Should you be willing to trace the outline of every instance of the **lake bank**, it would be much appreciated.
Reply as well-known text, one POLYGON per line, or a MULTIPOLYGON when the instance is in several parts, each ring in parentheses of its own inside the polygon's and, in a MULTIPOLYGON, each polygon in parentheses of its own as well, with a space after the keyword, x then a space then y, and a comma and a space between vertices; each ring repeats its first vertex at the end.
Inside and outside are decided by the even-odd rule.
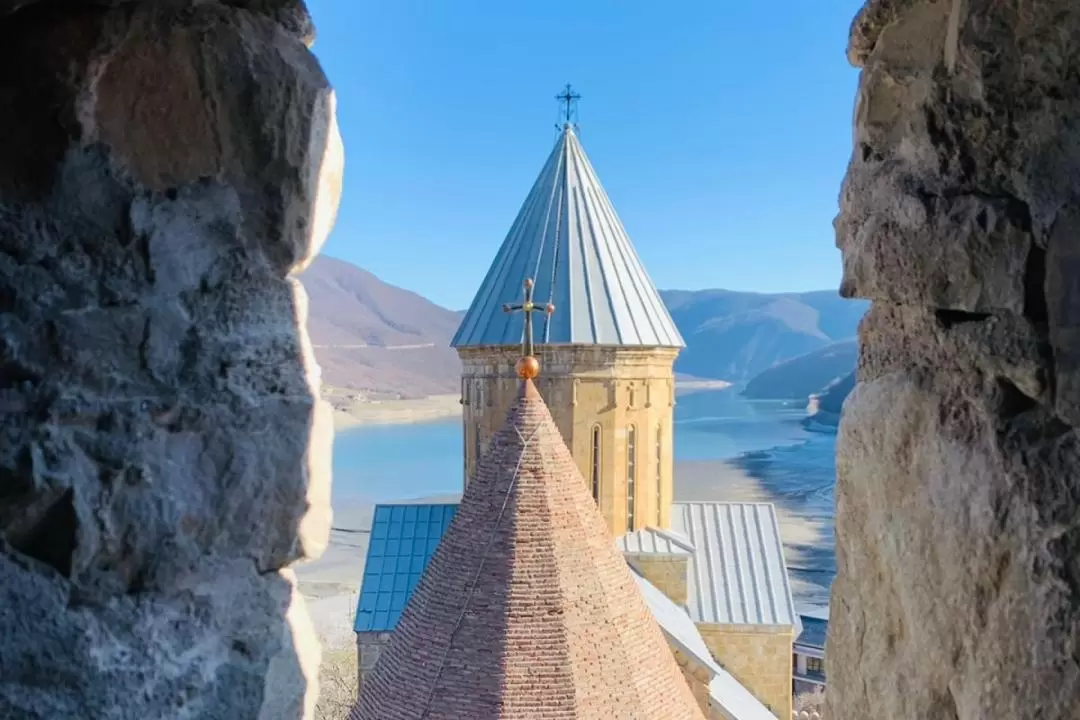
MULTIPOLYGON (((333 406, 335 430, 344 431, 364 426, 409 424, 422 423, 459 418, 462 412, 459 394, 447 394, 413 398, 387 399, 373 399, 355 391, 331 386, 323 386, 323 398, 333 406)), ((681 395, 726 389, 732 384, 721 380, 692 380, 676 382, 676 394, 681 395)))

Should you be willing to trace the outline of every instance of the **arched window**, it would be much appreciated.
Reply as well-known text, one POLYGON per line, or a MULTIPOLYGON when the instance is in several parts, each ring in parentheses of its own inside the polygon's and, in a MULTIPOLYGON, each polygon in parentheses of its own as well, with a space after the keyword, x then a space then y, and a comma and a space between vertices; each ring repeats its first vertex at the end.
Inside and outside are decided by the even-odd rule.
POLYGON ((601 429, 599 425, 594 425, 592 432, 591 471, 591 484, 594 501, 599 502, 600 488, 601 454, 601 429))
POLYGON ((627 430, 627 530, 632 532, 635 528, 634 521, 636 496, 635 488, 636 484, 636 429, 634 425, 630 425, 627 430))
POLYGON ((481 427, 479 423, 477 423, 474 428, 474 475, 477 470, 482 454, 481 431, 481 427))
POLYGON ((655 467, 656 519, 657 527, 660 527, 661 519, 662 497, 662 459, 663 455, 662 440, 662 425, 657 424, 656 430, 655 451, 655 467))

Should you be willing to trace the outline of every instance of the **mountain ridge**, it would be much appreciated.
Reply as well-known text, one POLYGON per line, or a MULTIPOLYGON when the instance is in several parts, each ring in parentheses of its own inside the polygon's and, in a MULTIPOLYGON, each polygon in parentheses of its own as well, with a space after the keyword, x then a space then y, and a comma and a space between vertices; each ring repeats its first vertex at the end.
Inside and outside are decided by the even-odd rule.
POLYGON ((858 342, 854 339, 838 342, 782 362, 754 376, 741 393, 751 399, 791 399, 806 400, 810 395, 822 392, 854 370, 858 356, 858 342))
MULTIPOLYGON (((345 389, 367 399, 412 398, 460 391, 460 360, 449 344, 464 313, 437 305, 414 291, 391 285, 352 263, 325 255, 317 258, 299 278, 310 296, 308 330, 327 385, 345 389)), ((759 293, 709 289, 660 291, 660 295, 687 345, 674 365, 677 375, 743 384, 773 366, 855 336, 857 325, 869 303, 842 299, 835 290, 794 293, 759 293)))

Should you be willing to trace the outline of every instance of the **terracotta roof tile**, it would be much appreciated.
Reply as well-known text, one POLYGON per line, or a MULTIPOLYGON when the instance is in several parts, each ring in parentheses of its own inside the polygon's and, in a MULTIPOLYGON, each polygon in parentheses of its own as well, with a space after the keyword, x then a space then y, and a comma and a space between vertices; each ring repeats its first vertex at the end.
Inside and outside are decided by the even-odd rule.
POLYGON ((702 720, 702 715, 659 628, 646 605, 544 403, 530 381, 526 383, 502 431, 495 436, 375 669, 364 681, 364 691, 351 717, 357 720, 702 720))

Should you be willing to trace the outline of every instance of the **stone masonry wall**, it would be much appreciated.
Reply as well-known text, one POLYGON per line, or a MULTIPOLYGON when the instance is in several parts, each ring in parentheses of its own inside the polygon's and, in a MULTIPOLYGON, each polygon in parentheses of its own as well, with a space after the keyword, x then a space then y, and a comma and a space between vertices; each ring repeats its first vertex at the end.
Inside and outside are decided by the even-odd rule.
POLYGON ((838 439, 837 574, 830 611, 828 713, 835 720, 876 717, 951 720, 1077 718, 1080 694, 1080 293, 1080 5, 1073 0, 994 2, 990 0, 871 0, 852 25, 848 58, 862 69, 854 117, 854 145, 835 229, 844 264, 842 294, 874 301, 860 329, 861 349, 857 386, 846 403, 838 439))
MULTIPOLYGON (((535 349, 542 368, 536 383, 586 482, 591 482, 592 428, 601 427, 601 477, 600 508, 613 534, 619 536, 628 530, 627 476, 628 428, 634 425, 636 472, 634 518, 635 529, 647 526, 669 527, 672 498, 674 381, 673 366, 678 350, 667 348, 640 348, 539 345, 535 349), (661 456, 657 462, 657 434, 661 456)), ((509 407, 516 401, 519 383, 513 367, 521 354, 521 347, 460 348, 463 365, 462 389, 465 478, 470 476, 477 458, 477 438, 481 453, 502 425, 509 407)))
POLYGON ((374 668, 382 652, 391 638, 391 632, 361 632, 356 634, 358 669, 358 694, 363 692, 364 680, 374 668))
POLYGON ((698 628, 708 648, 715 660, 779 718, 791 717, 793 680, 792 657, 793 632, 791 628, 732 625, 699 624, 698 628))
POLYGON ((675 603, 684 607, 688 601, 688 558, 684 556, 676 556, 649 554, 645 555, 625 554, 628 564, 675 603))
POLYGON ((711 700, 709 684, 712 678, 711 670, 700 665, 683 652, 673 647, 672 652, 677 664, 695 699, 698 703, 706 717, 712 720, 714 713, 711 709, 711 700))
POLYGON ((324 240, 336 213, 342 158, 331 89, 311 53, 311 24, 301 3, 284 0, 137 2, 0 2, 0 429, 0 718, 298 719, 313 709, 318 652, 289 564, 321 552, 328 534, 331 414, 320 400, 317 369, 305 332, 306 298, 293 274, 306 265, 324 240))

